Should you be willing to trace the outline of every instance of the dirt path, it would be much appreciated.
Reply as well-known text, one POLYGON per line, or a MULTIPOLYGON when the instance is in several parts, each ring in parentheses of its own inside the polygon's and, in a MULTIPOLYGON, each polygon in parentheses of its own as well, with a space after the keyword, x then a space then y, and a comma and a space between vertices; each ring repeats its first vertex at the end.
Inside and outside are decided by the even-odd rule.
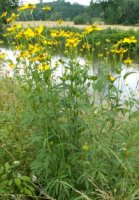
MULTIPOLYGON (((59 26, 58 22, 54 21, 29 21, 25 22, 26 21, 22 22, 15 22, 15 24, 20 23, 22 24, 22 27, 36 27, 40 25, 41 23, 43 26, 52 27, 63 26, 67 27, 67 26, 76 28, 80 28, 82 29, 87 27, 90 25, 74 25, 74 22, 70 21, 66 21, 64 22, 60 25, 59 26)), ((116 29, 127 30, 131 29, 135 30, 139 30, 139 26, 131 26, 115 25, 101 25, 99 26, 103 28, 101 29, 105 29, 109 28, 116 29)))
MULTIPOLYGON (((133 29, 134 30, 139 30, 139 26, 130 26, 116 25, 101 25, 99 26, 103 29, 111 28, 114 29, 127 30, 133 29)), ((74 25, 74 27, 80 28, 84 28, 88 26, 89 25, 74 25)))

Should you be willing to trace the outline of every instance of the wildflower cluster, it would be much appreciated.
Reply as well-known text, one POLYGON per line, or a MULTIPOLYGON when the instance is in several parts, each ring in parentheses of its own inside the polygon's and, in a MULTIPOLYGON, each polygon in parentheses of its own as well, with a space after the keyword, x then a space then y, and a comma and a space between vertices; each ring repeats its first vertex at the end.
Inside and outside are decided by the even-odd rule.
POLYGON ((128 64, 132 64, 133 62, 133 61, 129 56, 130 45, 136 44, 137 42, 137 38, 136 40, 135 36, 130 36, 132 37, 126 37, 120 40, 115 44, 113 46, 111 50, 110 51, 111 53, 115 53, 120 55, 124 63, 128 65, 128 64), (127 59, 123 60, 124 58, 123 54, 124 56, 124 54, 128 55, 127 59))
MULTIPOLYGON (((119 41, 110 48, 110 39, 106 39, 106 42, 109 46, 106 48, 106 52, 101 52, 101 46, 101 42, 97 41, 91 44, 86 40, 87 35, 93 34, 94 32, 103 30, 101 28, 93 25, 86 28, 80 33, 78 32, 66 31, 62 29, 51 29, 50 34, 46 34, 45 28, 41 25, 38 27, 33 27, 23 28, 21 23, 14 23, 14 22, 24 10, 30 9, 32 12, 37 6, 32 4, 28 4, 24 6, 18 8, 19 14, 12 13, 8 19, 7 17, 7 22, 11 22, 11 26, 7 27, 7 32, 3 35, 6 37, 11 36, 15 38, 14 40, 13 46, 15 49, 20 51, 18 58, 23 60, 26 59, 30 61, 34 67, 38 68, 40 71, 44 71, 50 69, 50 52, 52 53, 53 51, 65 47, 64 53, 68 54, 68 52, 73 53, 73 49, 77 50, 81 54, 86 51, 90 53, 96 51, 99 59, 106 58, 111 54, 116 54, 120 55, 121 61, 127 65, 131 64, 133 61, 129 55, 129 49, 127 45, 131 45, 136 43, 137 39, 133 36, 124 38, 119 41), (128 55, 126 59, 124 55, 128 55)), ((49 11, 52 9, 48 6, 41 9, 45 11, 49 11)), ((3 13, 0 18, 5 17, 8 13, 3 13)), ((10 64, 11 68, 15 65, 11 65, 10 64)), ((61 25, 61 19, 60 22, 61 25)))

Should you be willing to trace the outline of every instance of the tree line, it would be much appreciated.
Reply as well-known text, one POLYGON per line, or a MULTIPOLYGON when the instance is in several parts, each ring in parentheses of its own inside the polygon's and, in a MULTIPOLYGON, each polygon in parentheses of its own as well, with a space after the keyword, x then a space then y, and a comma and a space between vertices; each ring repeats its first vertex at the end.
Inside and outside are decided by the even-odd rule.
POLYGON ((126 24, 124 25, 133 24, 139 24, 139 0, 97 0, 95 1, 91 0, 90 5, 88 8, 88 12, 89 14, 92 18, 97 17, 99 18, 106 23, 115 24, 126 24))
POLYGON ((60 19, 62 19, 66 21, 73 21, 76 16, 81 15, 85 12, 85 6, 75 3, 76 4, 72 4, 69 2, 65 2, 59 1, 59 2, 41 3, 37 4, 36 7, 36 8, 32 14, 32 16, 31 17, 30 12, 28 9, 25 14, 20 16, 20 20, 26 20, 26 19, 30 20, 34 19, 35 20, 47 20, 54 21, 60 19), (43 7, 47 7, 45 6, 50 6, 51 9, 48 11, 42 10, 43 7))
MULTIPOLYGON (((77 24, 91 24, 96 21, 98 22, 102 22, 110 24, 122 24, 126 25, 133 24, 139 24, 139 0, 91 0, 89 6, 85 6, 77 4, 78 3, 72 4, 69 2, 60 2, 42 3, 38 3, 31 17, 29 9, 28 11, 27 9, 24 14, 23 14, 17 19, 20 20, 50 20, 54 21, 60 19, 67 21, 74 21, 76 25, 77 24), (52 9, 46 12, 41 9, 45 6, 50 6, 52 9)), ((9 16, 12 11, 16 12, 17 7, 19 6, 18 4, 18 0, 0 0, 0 14, 7 11, 7 12, 9 16)), ((4 22, 5 18, 1 18, 0 20, 3 24, 4 22)))

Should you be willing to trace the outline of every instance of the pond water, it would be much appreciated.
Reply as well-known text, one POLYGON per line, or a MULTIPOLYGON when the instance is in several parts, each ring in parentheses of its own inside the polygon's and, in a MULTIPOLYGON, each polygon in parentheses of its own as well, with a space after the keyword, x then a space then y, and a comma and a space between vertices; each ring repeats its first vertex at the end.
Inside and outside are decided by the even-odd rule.
MULTIPOLYGON (((139 64, 134 64, 133 67, 130 67, 128 68, 123 65, 121 72, 118 76, 120 77, 114 81, 114 85, 120 90, 122 90, 121 98, 125 99, 126 98, 130 98, 135 97, 133 98, 139 99, 139 68, 138 66, 139 64), (128 74, 129 72, 129 74, 125 79, 126 74, 128 74)), ((0 62, 0 68, 2 68, 0 71, 1 75, 8 76, 13 76, 13 70, 11 69, 3 63, 1 64, 0 62)), ((14 64, 15 62, 16 64, 15 54, 11 50, 1 49, 1 53, 5 52, 7 55, 8 59, 12 60, 14 64)), ((54 76, 57 77, 61 77, 64 71, 62 64, 59 61, 59 66, 54 73, 54 76)), ((69 59, 67 58, 58 56, 54 56, 51 61, 51 62, 52 67, 56 65, 54 64, 62 58, 68 65, 69 59)), ((80 64, 80 65, 84 66, 86 65, 86 61, 84 58, 80 57, 78 57, 77 60, 80 64)), ((88 74, 94 75, 93 74, 93 72, 91 66, 89 70, 88 69, 88 74)), ((117 75, 114 74, 112 75, 117 77, 117 75)), ((22 75, 22 70, 21 73, 22 75)))

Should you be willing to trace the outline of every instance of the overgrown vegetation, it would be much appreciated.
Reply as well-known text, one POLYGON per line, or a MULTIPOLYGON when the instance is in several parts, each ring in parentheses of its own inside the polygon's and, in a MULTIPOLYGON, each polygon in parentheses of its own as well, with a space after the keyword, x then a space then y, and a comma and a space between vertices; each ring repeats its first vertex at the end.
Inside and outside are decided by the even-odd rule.
MULTIPOLYGON (((0 84, 0 185, 0 195, 2 200, 8 199, 25 200, 29 199, 64 200, 98 200, 96 199, 108 200, 139 199, 138 169, 139 161, 138 157, 139 153, 139 144, 138 81, 135 90, 131 90, 126 83, 127 78, 132 74, 136 73, 136 69, 132 70, 134 62, 131 56, 133 51, 138 43, 137 37, 130 32, 130 34, 124 35, 111 42, 112 38, 105 38, 100 27, 91 26, 79 32, 60 29, 55 29, 47 30, 42 26, 35 28, 22 28, 20 24, 11 26, 7 27, 3 36, 7 39, 10 49, 13 53, 13 58, 8 56, 8 50, 1 49, 0 56, 0 67, 1 71, 0 84), (106 45, 105 49, 100 47, 103 41, 106 45), (80 56, 84 55, 84 61, 82 64, 80 56), (53 59, 56 52, 58 56, 56 60, 53 59), (129 92, 125 95, 125 90, 129 92), (125 71, 124 75, 121 74, 125 71)), ((27 5, 20 8, 18 13, 7 18, 6 21, 13 22, 20 13, 28 9, 32 12, 36 7, 27 5)))

